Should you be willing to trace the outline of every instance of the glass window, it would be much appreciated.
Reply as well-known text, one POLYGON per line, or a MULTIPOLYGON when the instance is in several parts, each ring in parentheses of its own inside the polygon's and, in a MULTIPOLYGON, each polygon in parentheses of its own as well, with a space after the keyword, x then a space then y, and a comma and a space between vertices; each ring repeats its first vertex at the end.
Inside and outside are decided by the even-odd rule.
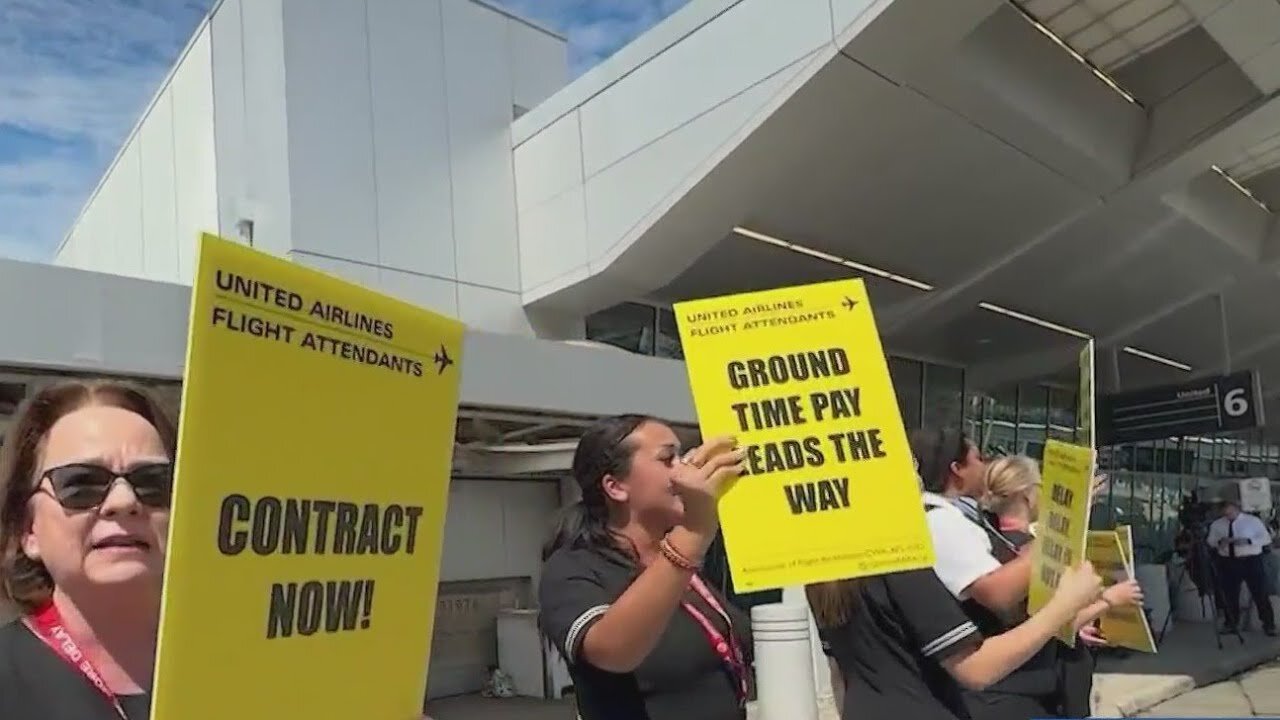
POLYGON ((656 307, 635 303, 623 303, 588 316, 585 322, 586 336, 588 340, 610 344, 631 352, 646 355, 655 355, 656 307))
POLYGON ((1017 388, 1010 387, 993 392, 989 415, 990 421, 987 430, 984 451, 990 454, 1012 454, 1016 453, 1017 433, 1017 388))
POLYGON ((1057 389, 1051 389, 1049 399, 1049 422, 1048 435, 1050 439, 1073 443, 1075 434, 1077 397, 1075 392, 1057 389))
POLYGON ((1047 437, 1048 413, 1048 388, 1037 385, 1022 385, 1018 393, 1018 420, 1017 441, 1019 453, 1028 454, 1028 443, 1043 445, 1047 437))
POLYGON ((658 322, 656 340, 656 356, 680 360, 684 359, 680 337, 674 312, 668 309, 658 309, 658 322))
POLYGON ((894 357, 890 357, 887 361, 904 425, 909 430, 920 427, 921 420, 922 366, 920 362, 894 357))
POLYGON ((924 366, 923 415, 923 426, 930 428, 961 429, 963 421, 963 412, 964 371, 958 368, 929 364, 924 366))
POLYGON ((977 443, 980 448, 987 448, 989 422, 991 413, 992 399, 983 393, 968 393, 965 399, 965 412, 963 430, 970 439, 977 443))

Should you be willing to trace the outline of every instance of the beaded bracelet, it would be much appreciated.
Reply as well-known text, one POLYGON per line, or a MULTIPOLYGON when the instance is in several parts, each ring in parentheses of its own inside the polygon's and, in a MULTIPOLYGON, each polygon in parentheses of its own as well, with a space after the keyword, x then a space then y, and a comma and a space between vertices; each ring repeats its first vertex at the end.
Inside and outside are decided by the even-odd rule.
POLYGON ((668 538, 664 537, 659 544, 659 549, 664 558, 673 565, 682 570, 695 573, 699 571, 699 564, 690 560, 672 546, 668 538))

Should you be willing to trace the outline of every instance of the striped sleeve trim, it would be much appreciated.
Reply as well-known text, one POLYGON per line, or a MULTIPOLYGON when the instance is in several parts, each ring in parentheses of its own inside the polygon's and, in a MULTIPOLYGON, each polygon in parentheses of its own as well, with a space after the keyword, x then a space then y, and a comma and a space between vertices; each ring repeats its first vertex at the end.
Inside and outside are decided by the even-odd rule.
POLYGON ((977 627, 971 622, 967 621, 938 637, 921 648, 922 655, 933 656, 953 646, 978 632, 977 627))
POLYGON ((588 628, 608 611, 610 605, 599 605, 590 608, 583 612, 571 625, 565 639, 564 653, 567 661, 571 664, 576 661, 576 655, 580 642, 588 628))

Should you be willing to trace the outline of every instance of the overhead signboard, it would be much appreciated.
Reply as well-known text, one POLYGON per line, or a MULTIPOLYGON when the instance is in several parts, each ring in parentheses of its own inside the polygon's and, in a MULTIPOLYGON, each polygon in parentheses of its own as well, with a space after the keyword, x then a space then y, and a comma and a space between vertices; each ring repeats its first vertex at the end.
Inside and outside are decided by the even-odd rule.
POLYGON ((1099 446, 1190 435, 1207 435, 1221 432, 1246 430, 1262 426, 1264 422, 1261 387, 1258 376, 1254 371, 1240 371, 1229 375, 1200 379, 1179 384, 1154 387, 1135 391, 1106 395, 1099 398, 1096 417, 1099 446))

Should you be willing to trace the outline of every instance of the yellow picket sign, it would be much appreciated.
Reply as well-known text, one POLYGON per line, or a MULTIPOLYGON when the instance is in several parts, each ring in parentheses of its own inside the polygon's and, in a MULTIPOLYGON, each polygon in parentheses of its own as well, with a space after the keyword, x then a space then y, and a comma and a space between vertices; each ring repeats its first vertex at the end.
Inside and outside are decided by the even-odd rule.
POLYGON ((1120 541, 1121 549, 1125 554, 1129 574, 1136 577, 1134 548, 1132 530, 1131 526, 1127 525, 1119 525, 1115 529, 1120 541))
POLYGON ((1089 338, 1079 356, 1079 395, 1077 399, 1077 424, 1076 444, 1095 450, 1096 434, 1096 398, 1094 390, 1095 384, 1095 341, 1089 338))
MULTIPOLYGON (((1029 609, 1033 613, 1044 607, 1055 592, 1063 570, 1078 564, 1085 556, 1090 509, 1090 493, 1093 476, 1094 453, 1092 449, 1049 439, 1045 447, 1043 461, 1043 490, 1041 494, 1040 521, 1037 527, 1038 542, 1033 560, 1031 584, 1029 594, 1029 609)), ((1067 645, 1074 647, 1077 635, 1071 625, 1065 625, 1057 635, 1067 645)))
POLYGON ((420 716, 432 633, 458 398, 463 327, 455 321, 226 240, 204 236, 194 288, 153 703, 154 720, 278 720, 285 717, 315 720, 407 720, 420 716))
POLYGON ((731 433, 748 450, 747 473, 725 494, 720 504, 727 553, 735 589, 752 591, 928 567, 935 561, 911 456, 866 289, 862 280, 847 280, 678 303, 674 306, 703 437, 731 433))
MULTIPOLYGON (((1141 607, 1126 606, 1109 609, 1103 616, 1099 627, 1110 645, 1151 653, 1156 652, 1155 644, 1144 612, 1141 607)), ((1133 577, 1130 555, 1125 552, 1125 539, 1117 531, 1091 531, 1088 537, 1087 556, 1102 579, 1105 587, 1129 580, 1133 577)))

